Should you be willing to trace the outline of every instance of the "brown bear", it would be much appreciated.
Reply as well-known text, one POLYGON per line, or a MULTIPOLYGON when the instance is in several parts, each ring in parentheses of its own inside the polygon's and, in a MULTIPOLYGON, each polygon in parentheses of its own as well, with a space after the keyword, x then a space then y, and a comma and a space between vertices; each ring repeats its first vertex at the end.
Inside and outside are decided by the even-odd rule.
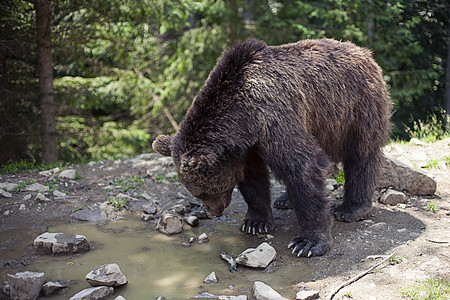
POLYGON ((291 240, 288 246, 296 256, 320 256, 330 249, 332 219, 324 187, 325 173, 331 161, 343 163, 346 176, 344 202, 334 210, 335 218, 350 222, 362 219, 370 213, 375 180, 381 149, 386 142, 390 126, 390 100, 380 68, 373 59, 369 50, 356 46, 349 42, 339 42, 331 39, 309 40, 278 46, 268 46, 256 38, 237 43, 225 51, 184 117, 175 136, 160 135, 153 143, 154 150, 166 156, 172 156, 180 180, 192 195, 202 200, 210 217, 219 216, 230 203, 233 189, 237 185, 249 207, 241 231, 253 234, 267 232, 274 227, 270 196, 269 168, 276 177, 286 185, 287 194, 278 201, 289 201, 295 212, 300 229, 299 235, 291 240))

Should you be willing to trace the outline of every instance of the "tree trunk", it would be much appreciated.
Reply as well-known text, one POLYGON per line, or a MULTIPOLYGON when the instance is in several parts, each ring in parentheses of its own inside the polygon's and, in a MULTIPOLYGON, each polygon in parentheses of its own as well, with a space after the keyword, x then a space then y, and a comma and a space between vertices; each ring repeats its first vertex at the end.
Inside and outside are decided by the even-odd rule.
POLYGON ((449 42, 448 49, 447 57, 446 72, 446 78, 445 95, 445 99, 446 120, 446 129, 448 129, 450 125, 449 123, 450 121, 450 9, 448 14, 449 16, 448 37, 449 42))
POLYGON ((55 114, 55 110, 53 86, 53 76, 50 28, 50 10, 51 12, 50 0, 35 0, 36 18, 37 40, 37 55, 40 97, 41 119, 41 141, 43 156, 43 160, 47 163, 53 163, 57 160, 55 114))

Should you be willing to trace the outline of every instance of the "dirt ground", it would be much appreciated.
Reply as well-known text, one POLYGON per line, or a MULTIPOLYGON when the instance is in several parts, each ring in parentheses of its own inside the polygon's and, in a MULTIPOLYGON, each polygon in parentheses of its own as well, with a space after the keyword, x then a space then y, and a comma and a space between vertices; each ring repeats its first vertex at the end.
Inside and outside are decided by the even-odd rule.
MULTIPOLYGON (((407 299, 400 291, 430 278, 450 280, 450 166, 445 164, 444 157, 450 157, 450 138, 424 145, 408 144, 391 144, 386 147, 387 152, 403 161, 407 161, 436 180, 438 184, 436 195, 430 196, 407 195, 407 202, 402 206, 389 206, 377 202, 378 192, 374 198, 374 208, 371 218, 362 222, 350 223, 334 222, 332 234, 334 239, 333 249, 323 257, 299 258, 292 256, 286 246, 290 238, 296 235, 295 217, 293 211, 274 210, 276 229, 271 233, 274 237, 270 242, 276 248, 281 266, 273 272, 271 276, 277 276, 277 272, 291 272, 290 290, 283 289, 282 295, 294 299, 296 292, 302 288, 315 289, 323 299, 341 283, 374 265, 384 257, 395 252, 395 259, 341 290, 334 299, 407 299), (432 166, 425 167, 433 160, 437 162, 432 166)), ((37 256, 29 243, 52 223, 72 222, 71 212, 85 208, 97 209, 110 197, 122 193, 135 198, 129 205, 129 210, 138 214, 146 200, 157 201, 160 207, 181 198, 193 198, 173 177, 174 168, 170 159, 154 154, 146 154, 137 158, 98 162, 72 166, 81 176, 72 180, 58 178, 56 173, 42 175, 37 172, 0 175, 0 183, 29 183, 33 181, 51 187, 45 195, 49 200, 35 200, 37 192, 25 191, 24 184, 9 192, 11 197, 0 197, 0 274, 18 272, 26 269, 26 265, 37 256), (53 190, 64 192, 66 196, 53 196, 53 190)), ((273 180, 273 200, 284 192, 284 186, 273 180)), ((233 192, 234 201, 244 203, 238 192, 233 192)), ((338 190, 329 193, 333 203, 339 194, 338 190)), ((200 226, 208 226, 208 222, 217 222, 218 220, 202 220, 200 226)), ((245 213, 245 205, 238 205, 233 210, 242 210, 241 214, 245 213)), ((232 222, 226 211, 223 222, 232 222)), ((110 218, 118 217, 111 211, 110 218)))

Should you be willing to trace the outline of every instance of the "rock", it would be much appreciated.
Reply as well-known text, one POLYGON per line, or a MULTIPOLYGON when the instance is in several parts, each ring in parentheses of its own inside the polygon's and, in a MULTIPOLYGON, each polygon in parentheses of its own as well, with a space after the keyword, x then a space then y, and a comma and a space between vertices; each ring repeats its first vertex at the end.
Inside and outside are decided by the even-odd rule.
POLYGON ((265 242, 261 244, 256 248, 250 248, 246 250, 239 255, 236 260, 237 263, 250 267, 257 268, 265 268, 271 261, 275 259, 276 255, 276 250, 271 246, 265 242))
POLYGON ((70 179, 71 180, 75 179, 77 174, 75 169, 67 169, 62 171, 59 173, 58 178, 70 179))
POLYGON ((94 287, 82 290, 70 298, 69 300, 93 300, 104 299, 110 296, 114 293, 114 288, 110 287, 102 286, 98 287, 94 287))
POLYGON ((338 187, 338 184, 336 180, 334 179, 326 179, 325 184, 326 185, 326 189, 332 191, 338 187))
POLYGON ((256 300, 287 300, 289 299, 283 297, 269 286, 259 281, 255 281, 253 287, 253 295, 256 300))
POLYGON ((21 204, 19 207, 19 210, 22 211, 26 210, 26 208, 25 204, 21 204))
POLYGON ((319 297, 319 292, 317 291, 309 290, 305 290, 303 291, 299 291, 296 295, 296 300, 311 300, 318 299, 319 297))
POLYGON ((230 255, 226 252, 222 252, 220 255, 221 258, 227 262, 230 266, 229 270, 231 271, 229 272, 233 272, 237 271, 237 263, 235 258, 230 255))
POLYGON ((34 241, 34 246, 36 250, 39 254, 57 254, 76 253, 85 252, 90 250, 90 245, 87 240, 85 236, 81 235, 68 234, 62 233, 49 233, 47 232, 37 237, 34 241))
POLYGON ((198 238, 198 243, 202 244, 205 243, 209 242, 209 238, 206 233, 203 233, 199 235, 198 238))
POLYGON ((44 171, 40 171, 38 174, 42 176, 49 177, 53 175, 53 171, 51 170, 42 170, 44 171))
POLYGON ((92 269, 86 276, 86 281, 93 286, 113 286, 115 287, 123 285, 128 282, 126 277, 121 271, 117 264, 113 263, 114 264, 106 264, 96 268, 92 269))
POLYGON ((2 189, 0 189, 0 196, 7 198, 11 198, 12 196, 12 194, 2 189))
POLYGON ((423 146, 427 146, 427 143, 420 140, 416 138, 411 138, 409 142, 410 144, 423 146))
POLYGON ((42 287, 45 282, 45 274, 43 273, 25 271, 25 272, 16 273, 15 275, 8 274, 7 277, 10 287, 10 299, 13 300, 23 300, 21 299, 33 300, 37 299, 40 293, 42 287))
POLYGON ((380 172, 377 183, 377 187, 383 188, 392 187, 397 190, 404 191, 417 195, 433 195, 436 191, 437 184, 435 180, 431 178, 422 172, 414 169, 398 160, 386 153, 382 157, 382 164, 380 168, 380 172))
POLYGON ((49 198, 45 197, 45 195, 41 193, 38 193, 35 198, 34 201, 50 202, 51 200, 49 198))
POLYGON ((22 268, 26 266, 25 262, 21 261, 18 261, 14 259, 10 259, 3 262, 0 262, 0 268, 11 268, 15 269, 18 268, 22 268))
POLYGON ((162 214, 162 215, 157 224, 157 229, 161 232, 168 235, 179 233, 182 231, 183 227, 183 219, 177 214, 173 212, 167 211, 162 214))
POLYGON ((407 198, 405 194, 401 192, 390 189, 388 189, 381 197, 379 201, 381 203, 394 206, 401 203, 405 203, 407 198))
POLYGON ((11 210, 7 210, 3 212, 4 217, 5 216, 9 216, 11 212, 9 211, 11 210))
POLYGON ((205 278, 204 283, 209 284, 213 283, 217 283, 218 281, 215 273, 214 271, 212 272, 205 278))
POLYGON ((71 214, 71 218, 78 221, 96 222, 107 219, 107 214, 101 210, 99 209, 83 209, 75 212, 71 214))
POLYGON ((160 296, 156 299, 159 300, 166 300, 166 298, 162 296, 160 296))
POLYGON ((142 207, 143 211, 147 214, 154 215, 152 214, 156 214, 157 210, 157 207, 152 203, 148 204, 144 204, 142 207))
POLYGON ((232 296, 219 295, 218 298, 220 300, 248 300, 248 297, 246 295, 232 296))
POLYGON ((34 183, 25 187, 25 191, 36 192, 48 192, 49 190, 49 186, 43 185, 38 183, 34 183))
POLYGON ((14 189, 19 185, 15 183, 3 182, 1 182, 0 185, 0 190, 6 190, 8 192, 14 191, 14 189))
POLYGON ((30 194, 28 194, 23 197, 23 201, 27 201, 31 199, 32 197, 32 195, 30 194))
POLYGON ((54 195, 52 196, 59 197, 65 197, 66 195, 65 193, 57 190, 54 190, 52 194, 54 195))
POLYGON ((113 300, 126 300, 123 296, 119 295, 120 296, 118 296, 113 300))
POLYGON ((42 287, 42 292, 44 296, 47 296, 52 294, 57 291, 66 287, 66 286, 62 284, 59 282, 46 282, 42 287))
POLYGON ((147 200, 149 200, 149 201, 153 199, 147 192, 143 192, 141 195, 141 197, 142 197, 147 200))
POLYGON ((218 296, 215 295, 207 292, 203 292, 193 297, 195 299, 218 299, 218 296))
POLYGON ((199 224, 199 218, 196 216, 192 216, 194 215, 186 217, 183 219, 187 222, 186 223, 193 227, 197 227, 199 224))

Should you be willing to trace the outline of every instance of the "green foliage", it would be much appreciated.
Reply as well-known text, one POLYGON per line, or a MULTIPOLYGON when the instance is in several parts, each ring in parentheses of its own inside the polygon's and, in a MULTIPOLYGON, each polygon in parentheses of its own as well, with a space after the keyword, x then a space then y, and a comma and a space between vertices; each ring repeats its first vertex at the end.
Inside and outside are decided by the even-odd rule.
POLYGON ((399 256, 395 255, 389 259, 389 263, 392 265, 399 264, 406 258, 403 256, 399 256))
POLYGON ((338 175, 337 173, 334 177, 334 178, 336 181, 338 185, 345 185, 345 176, 344 171, 343 169, 339 169, 338 175))
POLYGON ((424 167, 425 168, 434 168, 438 165, 439 161, 440 160, 429 160, 424 167))
POLYGON ((87 207, 86 205, 82 205, 84 206, 77 207, 71 210, 71 214, 72 213, 88 208, 87 207))
POLYGON ((35 180, 27 179, 29 180, 27 180, 23 182, 19 182, 15 188, 14 187, 14 192, 18 193, 23 191, 25 188, 25 187, 34 183, 35 183, 35 180))
POLYGON ((414 300, 444 300, 449 299, 450 295, 450 284, 448 281, 441 279, 429 279, 419 284, 411 287, 402 289, 402 294, 407 297, 414 300))
POLYGON ((437 204, 431 201, 427 201, 426 206, 426 210, 428 211, 432 211, 430 212, 436 213, 438 209, 439 209, 437 204))
POLYGON ((127 209, 128 203, 128 199, 126 198, 120 198, 120 199, 113 196, 112 196, 107 199, 107 204, 113 207, 115 211, 119 211, 123 209, 127 209))
POLYGON ((35 161, 19 160, 21 161, 7 163, 0 168, 0 174, 11 174, 24 171, 33 172, 40 170, 48 170, 56 168, 62 168, 70 164, 67 162, 60 162, 52 164, 42 163, 38 163, 35 161))
POLYGON ((425 122, 419 119, 419 120, 413 122, 412 127, 408 128, 405 128, 406 133, 408 134, 410 138, 417 138, 426 142, 430 142, 444 138, 450 136, 450 127, 446 128, 445 124, 450 124, 450 118, 442 111, 438 114, 431 114, 425 122))
POLYGON ((144 181, 144 178, 136 176, 133 176, 122 179, 117 179, 110 183, 115 186, 120 186, 122 187, 120 191, 123 192, 129 191, 130 189, 134 189, 138 187, 143 185, 144 181))
POLYGON ((178 176, 176 173, 175 175, 167 177, 167 176, 160 175, 156 175, 155 177, 155 181, 157 182, 168 181, 174 182, 178 181, 178 176))

